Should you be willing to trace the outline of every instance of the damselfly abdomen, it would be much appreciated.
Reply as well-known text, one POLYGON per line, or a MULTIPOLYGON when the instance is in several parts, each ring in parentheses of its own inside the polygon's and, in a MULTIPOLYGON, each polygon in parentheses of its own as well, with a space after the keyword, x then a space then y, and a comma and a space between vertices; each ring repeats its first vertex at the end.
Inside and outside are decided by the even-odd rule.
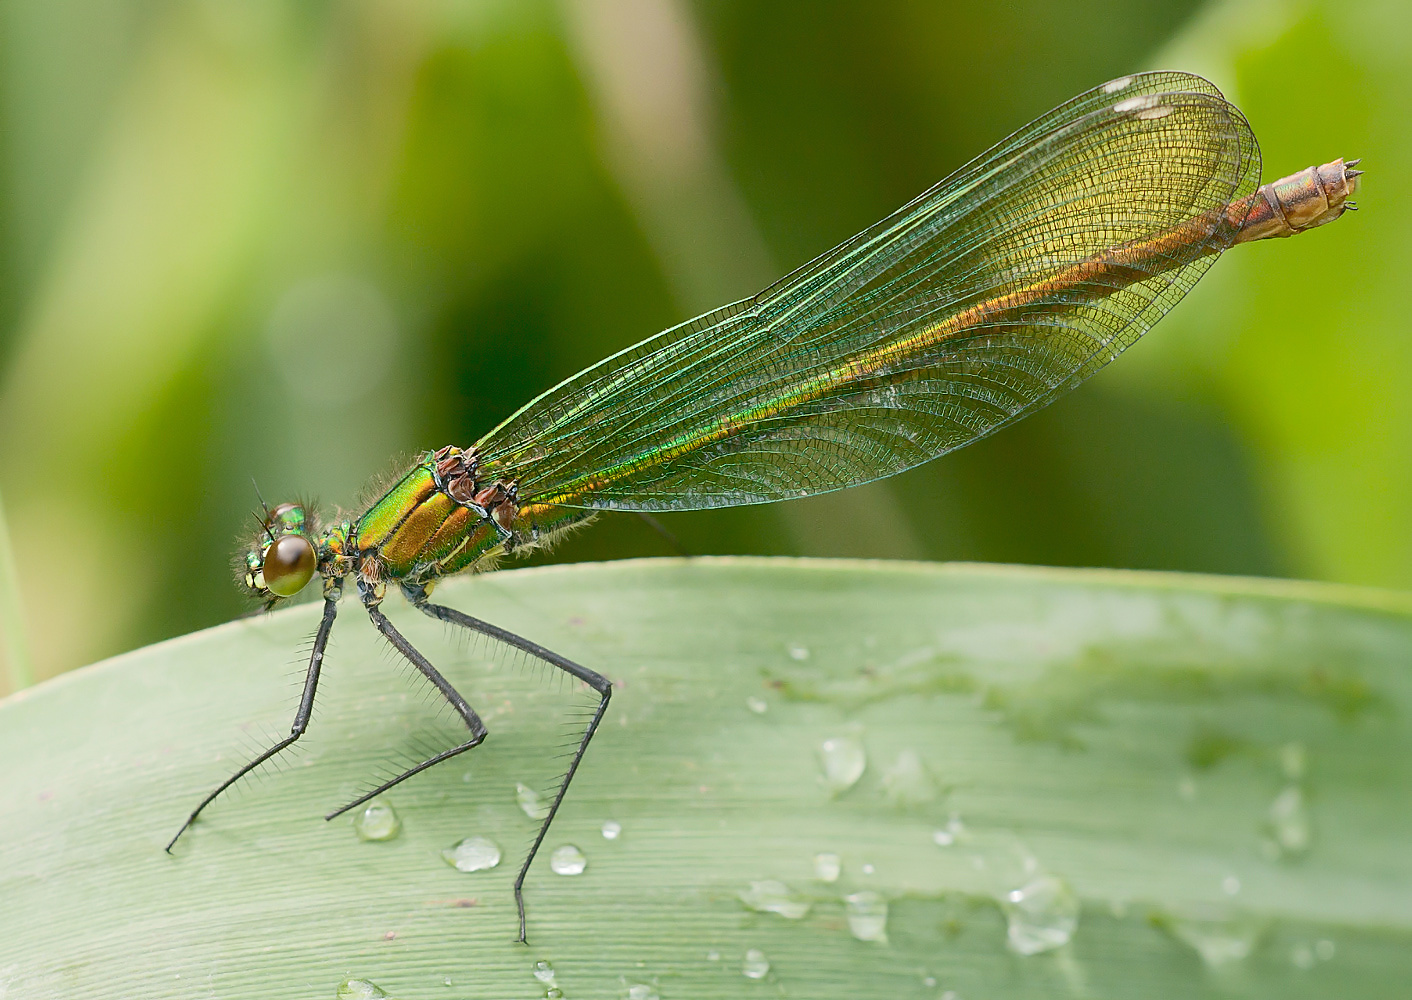
POLYGON ((271 605, 322 577, 324 608, 292 730, 205 797, 177 836, 228 786, 299 739, 308 724, 325 649, 345 582, 351 578, 374 625, 440 692, 465 722, 469 736, 329 815, 338 815, 417 773, 480 744, 488 732, 477 712, 384 615, 380 606, 391 583, 421 612, 521 650, 586 683, 600 698, 515 881, 520 941, 525 938, 524 879, 610 701, 611 686, 603 676, 516 635, 429 600, 442 575, 491 569, 501 558, 542 548, 562 531, 605 510, 672 511, 769 502, 820 493, 887 477, 979 439, 1053 401, 1117 357, 1178 301, 1222 251, 1237 243, 1290 235, 1328 223, 1349 209, 1358 172, 1340 159, 1258 188, 1259 148, 1243 116, 1207 81, 1178 72, 1125 77, 1089 91, 1034 121, 882 221, 802 267, 758 295, 684 323, 610 357, 533 400, 470 447, 430 451, 360 515, 329 524, 293 503, 267 510, 245 562, 244 584, 271 605))

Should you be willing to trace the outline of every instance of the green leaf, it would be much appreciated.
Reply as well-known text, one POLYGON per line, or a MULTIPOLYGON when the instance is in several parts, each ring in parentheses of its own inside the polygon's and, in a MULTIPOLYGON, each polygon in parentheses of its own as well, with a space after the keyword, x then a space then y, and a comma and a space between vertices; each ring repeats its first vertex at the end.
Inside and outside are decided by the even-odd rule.
POLYGON ((859 997, 1308 997, 1401 995, 1412 969, 1412 597, 1328 586, 1153 574, 783 560, 626 561, 501 573, 446 584, 437 596, 604 672, 617 683, 611 709, 526 884, 530 947, 516 945, 512 877, 534 830, 532 792, 549 790, 593 696, 498 648, 452 641, 439 625, 391 601, 390 614, 482 712, 492 732, 484 746, 387 794, 402 823, 393 840, 361 840, 348 817, 320 819, 399 762, 449 745, 459 731, 348 600, 335 630, 313 725, 287 762, 216 803, 168 856, 161 848, 200 797, 268 739, 288 731, 318 608, 306 605, 153 646, 35 687, 0 705, 0 997, 334 997, 340 994, 418 997, 544 997, 543 961, 566 998, 859 997), (442 855, 468 837, 489 837, 504 854, 498 867, 466 874, 442 855), (566 844, 582 849, 588 867, 577 877, 553 873, 548 854, 566 844))

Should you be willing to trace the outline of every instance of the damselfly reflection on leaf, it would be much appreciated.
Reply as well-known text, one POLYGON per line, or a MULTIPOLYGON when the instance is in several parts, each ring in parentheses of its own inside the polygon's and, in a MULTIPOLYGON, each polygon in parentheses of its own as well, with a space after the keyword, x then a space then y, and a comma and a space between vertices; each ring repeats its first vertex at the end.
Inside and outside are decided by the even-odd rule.
POLYGON ((321 577, 324 606, 292 730, 201 800, 177 836, 230 784, 300 739, 308 723, 326 647, 345 582, 351 578, 373 625, 436 687, 463 720, 470 736, 329 814, 332 819, 411 776, 482 743, 488 730, 474 708, 389 621, 380 608, 391 583, 422 613, 521 650, 583 682, 600 697, 514 882, 521 942, 525 939, 524 879, 610 701, 611 685, 601 674, 510 632, 429 600, 436 581, 447 574, 490 570, 504 557, 529 553, 602 511, 676 511, 770 502, 822 493, 890 476, 981 438, 1049 403, 1113 360, 1171 308, 1225 249, 1237 243, 1293 234, 1331 222, 1348 209, 1358 172, 1341 159, 1259 187, 1259 145, 1242 115, 1205 79, 1165 71, 1128 77, 1097 87, 1037 119, 883 220, 754 296, 662 332, 572 377, 527 404, 473 445, 430 451, 360 515, 330 523, 294 503, 269 510, 245 560, 244 584, 271 605, 321 577))

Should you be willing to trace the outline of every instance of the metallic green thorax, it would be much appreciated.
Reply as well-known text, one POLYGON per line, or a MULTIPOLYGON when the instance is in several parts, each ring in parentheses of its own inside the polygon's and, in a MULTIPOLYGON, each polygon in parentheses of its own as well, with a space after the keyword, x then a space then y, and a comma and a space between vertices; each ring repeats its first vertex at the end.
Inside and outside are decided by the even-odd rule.
POLYGON ((514 504, 513 483, 478 483, 473 454, 450 447, 427 453, 353 523, 348 541, 360 575, 371 580, 392 579, 422 585, 442 576, 490 566, 508 552, 524 553, 547 542, 556 531, 587 518, 588 511, 540 505, 521 509, 514 504))

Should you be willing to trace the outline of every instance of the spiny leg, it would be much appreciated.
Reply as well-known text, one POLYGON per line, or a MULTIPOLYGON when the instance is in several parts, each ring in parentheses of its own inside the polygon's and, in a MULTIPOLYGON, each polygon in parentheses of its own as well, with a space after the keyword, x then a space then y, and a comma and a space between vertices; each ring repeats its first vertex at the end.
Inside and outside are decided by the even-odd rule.
POLYGON ((407 598, 422 612, 441 621, 469 629, 527 653, 586 683, 600 695, 600 703, 588 724, 563 778, 557 793, 514 882, 514 891, 519 917, 518 943, 526 943, 526 920, 523 896, 523 885, 530 866, 542 844, 588 746, 608 707, 612 686, 605 677, 527 639, 449 607, 430 603, 424 588, 404 587, 407 598))
POLYGON ((278 741, 239 769, 204 798, 192 812, 165 848, 169 854, 176 842, 209 804, 240 779, 296 742, 304 733, 310 719, 325 650, 337 610, 337 596, 325 600, 323 615, 313 645, 302 696, 289 736, 278 741))
POLYGON ((330 820, 370 800, 410 777, 477 746, 487 737, 488 731, 482 720, 455 688, 435 668, 392 624, 380 610, 377 597, 360 583, 360 591, 366 610, 374 624, 389 642, 428 679, 459 714, 471 732, 471 739, 433 756, 396 776, 326 816, 330 820))

